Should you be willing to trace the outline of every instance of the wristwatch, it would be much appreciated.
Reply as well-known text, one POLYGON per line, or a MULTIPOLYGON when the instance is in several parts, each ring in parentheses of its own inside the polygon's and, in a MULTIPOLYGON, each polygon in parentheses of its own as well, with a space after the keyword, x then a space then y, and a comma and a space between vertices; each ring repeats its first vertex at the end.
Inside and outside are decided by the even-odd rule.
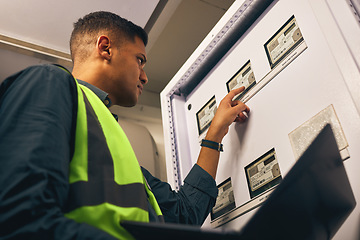
POLYGON ((200 145, 204 147, 210 148, 218 151, 221 152, 223 151, 223 144, 208 140, 202 139, 201 143, 200 145))

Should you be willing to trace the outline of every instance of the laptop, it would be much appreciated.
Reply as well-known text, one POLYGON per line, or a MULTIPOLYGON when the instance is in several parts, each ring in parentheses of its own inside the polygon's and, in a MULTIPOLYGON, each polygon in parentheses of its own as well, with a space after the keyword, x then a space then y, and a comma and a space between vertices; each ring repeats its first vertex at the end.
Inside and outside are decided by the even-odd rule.
POLYGON ((224 239, 326 239, 332 238, 357 204, 355 199, 330 125, 328 123, 286 175, 269 197, 239 232, 219 229, 206 229, 194 226, 179 224, 157 223, 148 223, 125 221, 120 223, 126 229, 137 239, 170 239, 174 240, 181 239, 195 239, 199 240, 224 239))

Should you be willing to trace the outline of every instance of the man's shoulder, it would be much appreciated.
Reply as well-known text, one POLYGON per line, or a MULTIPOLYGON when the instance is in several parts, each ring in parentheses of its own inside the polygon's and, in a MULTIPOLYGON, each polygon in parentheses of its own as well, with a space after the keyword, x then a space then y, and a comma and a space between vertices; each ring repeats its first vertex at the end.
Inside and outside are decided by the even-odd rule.
POLYGON ((51 95, 51 92, 59 92, 68 91, 72 92, 72 95, 76 94, 76 84, 74 79, 70 72, 59 66, 55 65, 47 64, 39 65, 30 66, 10 76, 1 83, 0 88, 0 96, 6 92, 11 89, 19 89, 25 91, 30 90, 34 92, 47 92, 51 95))
POLYGON ((56 76, 62 77, 73 78, 69 70, 68 70, 64 67, 59 65, 49 64, 43 64, 41 65, 36 65, 30 66, 21 71, 22 72, 26 74, 27 73, 32 73, 36 72, 44 74, 56 74, 56 76))
POLYGON ((50 64, 39 64, 37 65, 32 65, 25 68, 24 70, 28 69, 35 70, 43 69, 47 70, 51 70, 60 69, 61 67, 60 65, 50 64))
POLYGON ((4 80, 5 81, 9 79, 13 79, 11 80, 22 78, 26 78, 30 76, 31 76, 32 80, 38 76, 46 76, 56 78, 73 79, 73 78, 69 70, 66 69, 66 68, 59 65, 47 64, 43 64, 41 65, 33 65, 25 68, 11 75, 4 80))
POLYGON ((74 87, 76 86, 75 80, 69 71, 65 68, 61 66, 57 65, 47 64, 37 65, 31 66, 18 73, 17 77, 31 80, 30 85, 38 84, 45 85, 50 85, 56 88, 69 87, 69 86, 74 87))

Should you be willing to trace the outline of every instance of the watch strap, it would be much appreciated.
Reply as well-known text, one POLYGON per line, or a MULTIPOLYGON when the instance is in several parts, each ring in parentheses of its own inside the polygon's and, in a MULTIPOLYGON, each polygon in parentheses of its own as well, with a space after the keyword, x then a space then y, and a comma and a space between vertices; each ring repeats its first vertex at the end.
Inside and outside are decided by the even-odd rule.
POLYGON ((201 143, 200 145, 204 147, 210 148, 218 151, 221 152, 223 151, 223 144, 208 140, 202 139, 201 143))

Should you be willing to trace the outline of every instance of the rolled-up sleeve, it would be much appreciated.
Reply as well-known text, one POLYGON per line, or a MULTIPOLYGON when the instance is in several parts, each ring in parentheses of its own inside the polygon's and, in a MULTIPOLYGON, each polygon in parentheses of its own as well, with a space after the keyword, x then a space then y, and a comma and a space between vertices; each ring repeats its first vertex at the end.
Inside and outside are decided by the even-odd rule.
POLYGON ((178 192, 172 190, 169 184, 154 177, 145 169, 143 169, 143 173, 149 184, 158 202, 164 216, 166 222, 198 225, 202 224, 213 207, 215 203, 218 192, 214 179, 204 170, 199 165, 195 164, 185 179, 183 184, 178 192))

